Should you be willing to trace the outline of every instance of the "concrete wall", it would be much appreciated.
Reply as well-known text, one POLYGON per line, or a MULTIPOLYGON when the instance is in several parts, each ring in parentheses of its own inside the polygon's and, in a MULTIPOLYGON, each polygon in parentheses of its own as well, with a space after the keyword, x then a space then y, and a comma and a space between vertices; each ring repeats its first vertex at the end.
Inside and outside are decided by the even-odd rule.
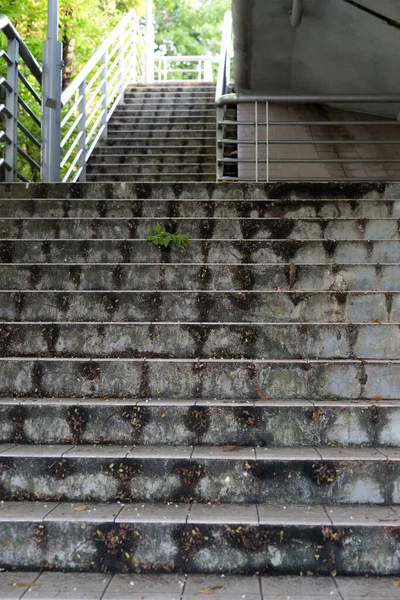
MULTIPOLYGON (((239 93, 351 93, 391 93, 400 92, 400 29, 350 3, 346 0, 304 0, 305 11, 302 23, 296 30, 291 27, 289 17, 293 0, 233 0, 234 8, 235 54, 235 76, 236 88, 239 93)), ((355 0, 362 5, 400 23, 400 0, 355 0)), ((400 112, 400 105, 383 107, 368 107, 368 111, 394 116, 400 112)), ((353 109, 365 108, 352 105, 353 109)))

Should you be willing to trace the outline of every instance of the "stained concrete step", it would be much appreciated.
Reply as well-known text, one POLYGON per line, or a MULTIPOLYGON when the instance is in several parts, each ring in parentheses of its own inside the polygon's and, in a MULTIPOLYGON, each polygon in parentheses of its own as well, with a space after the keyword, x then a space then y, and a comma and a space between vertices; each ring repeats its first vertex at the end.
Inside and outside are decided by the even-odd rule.
POLYGON ((195 114, 187 113, 182 115, 172 114, 171 115, 165 114, 156 115, 151 114, 147 116, 141 112, 137 114, 125 113, 114 114, 109 123, 110 129, 121 125, 129 128, 132 126, 167 124, 168 125, 185 124, 189 123, 199 125, 213 124, 215 128, 215 114, 211 111, 206 111, 205 114, 195 114))
POLYGON ((216 177, 215 172, 208 174, 202 174, 197 172, 189 173, 171 174, 167 173, 165 174, 161 171, 158 170, 151 173, 120 174, 100 173, 87 173, 87 182, 94 183, 108 182, 113 184, 118 182, 137 183, 141 182, 146 183, 150 181, 157 183, 157 182, 172 183, 180 183, 197 182, 210 183, 215 182, 216 177))
POLYGON ((76 598, 88 600, 120 600, 145 598, 149 592, 154 600, 201 600, 206 595, 213 595, 218 600, 258 600, 285 600, 289 597, 298 600, 358 600, 369 597, 396 600, 398 579, 387 577, 322 577, 304 576, 245 576, 217 574, 211 575, 195 575, 187 574, 169 575, 133 574, 129 575, 115 574, 28 572, 0 572, 0 583, 6 590, 12 588, 14 595, 13 600, 21 599, 27 590, 27 597, 44 600, 69 600, 71 591, 78 593, 76 598), (137 590, 136 598, 132 589, 137 590))
MULTIPOLYGON (((265 263, 278 264, 290 259, 294 265, 310 264, 315 256, 320 264, 398 263, 400 255, 400 243, 396 240, 382 240, 370 241, 354 240, 344 241, 322 240, 316 241, 300 240, 241 240, 231 241, 220 239, 207 240, 192 239, 189 246, 184 252, 172 244, 167 249, 158 247, 144 239, 79 239, 64 238, 60 239, 0 239, 0 263, 32 263, 33 258, 37 264, 66 262, 73 264, 77 262, 92 263, 143 263, 183 263, 202 264, 222 262, 229 265, 265 263)), ((100 230, 96 227, 91 227, 92 235, 100 230)), ((132 222, 132 229, 137 226, 137 222, 132 222)), ((209 230, 202 233, 209 234, 209 230)))
POLYGON ((268 324, 260 323, 244 324, 230 323, 210 324, 202 322, 186 323, 163 322, 158 324, 150 323, 130 323, 126 322, 94 324, 87 322, 57 323, 47 322, 37 323, 0 322, 0 356, 30 357, 93 358, 175 358, 276 359, 370 359, 393 360, 400 359, 400 324, 376 324, 369 325, 329 324, 315 324, 299 325, 280 323, 268 324))
POLYGON ((165 174, 170 176, 187 175, 191 173, 209 175, 215 175, 215 162, 202 159, 196 160, 193 156, 189 162, 170 159, 163 159, 159 161, 151 158, 145 162, 138 164, 134 164, 127 162, 121 162, 101 164, 89 164, 87 170, 88 174, 106 174, 115 177, 120 175, 131 176, 135 177, 137 175, 143 176, 147 174, 165 174))
MULTIPOLYGON (((94 218, 98 216, 105 217, 145 217, 164 218, 181 217, 207 219, 211 217, 217 218, 248 219, 270 218, 291 220, 298 219, 341 219, 345 218, 360 219, 375 219, 400 218, 400 200, 292 200, 237 200, 229 196, 225 199, 185 199, 187 195, 186 185, 164 186, 167 198, 157 198, 157 193, 161 192, 157 184, 140 186, 144 199, 140 194, 137 185, 128 186, 117 192, 123 196, 112 199, 100 195, 106 184, 102 184, 90 190, 85 185, 81 193, 88 193, 88 197, 74 198, 64 186, 52 188, 53 194, 49 197, 38 197, 33 184, 28 189, 28 198, 19 197, 16 192, 27 192, 19 188, 11 190, 12 196, 0 198, 0 214, 3 218, 34 217, 83 217, 94 218), (182 192, 184 198, 175 198, 182 192), (53 192, 60 192, 58 198, 53 192)), ((114 152, 113 145, 107 149, 114 152)), ((198 185, 192 184, 197 189, 198 185)))
POLYGON ((108 291, 127 290, 131 291, 148 290, 196 290, 200 291, 213 290, 237 292, 250 290, 263 291, 287 291, 291 290, 299 292, 318 291, 364 291, 377 290, 383 292, 400 291, 400 266, 396 264, 371 265, 367 264, 305 264, 295 266, 296 277, 293 281, 294 271, 290 264, 246 264, 236 265, 218 264, 198 265, 179 263, 158 264, 148 263, 133 264, 109 263, 88 264, 84 263, 68 264, 63 263, 41 264, 0 264, 0 280, 3 291, 44 290, 64 291, 77 290, 108 291))
POLYGON ((122 155, 130 159, 136 157, 150 156, 154 155, 159 157, 166 156, 187 156, 192 154, 201 156, 206 155, 215 157, 215 151, 214 147, 206 146, 202 144, 185 145, 181 144, 166 147, 150 145, 136 146, 137 147, 127 146, 99 146, 97 150, 91 155, 91 162, 94 163, 103 160, 122 155))
POLYGON ((174 137, 172 134, 167 137, 143 137, 142 135, 138 137, 118 137, 118 134, 109 135, 106 141, 99 144, 98 148, 101 149, 105 147, 113 148, 122 146, 124 147, 128 146, 132 148, 145 144, 149 147, 174 147, 178 145, 184 146, 188 146, 196 143, 211 148, 215 151, 215 143, 216 145, 215 135, 207 135, 201 132, 187 137, 174 137))
POLYGON ((144 399, 161 397, 175 399, 195 398, 203 400, 240 398, 244 400, 255 398, 256 391, 262 389, 273 399, 285 398, 294 399, 329 400, 333 398, 346 399, 368 399, 381 398, 387 400, 398 399, 400 384, 400 360, 310 360, 270 360, 256 359, 252 360, 208 359, 98 358, 90 360, 77 358, 9 358, 0 358, 0 396, 38 396, 71 397, 85 395, 89 397, 107 396, 144 399))
MULTIPOLYGON (((294 448, 264 448, 246 447, 226 452, 227 447, 205 446, 138 446, 134 447, 87 445, 69 446, 64 444, 59 446, 18 445, 10 448, 3 447, 0 453, 2 497, 4 501, 22 500, 52 502, 59 500, 70 502, 187 502, 233 504, 272 504, 280 502, 318 505, 329 504, 335 505, 364 504, 384 505, 399 504, 400 456, 398 449, 310 447, 294 448)), ((385 522, 385 528, 399 527, 400 520, 394 515, 385 522)), ((227 505, 225 510, 237 524, 239 511, 227 505)))
POLYGON ((63 291, 55 292, 38 290, 34 291, 0 291, 0 319, 7 321, 45 321, 50 319, 54 322, 77 321, 95 322, 128 321, 150 321, 155 323, 166 321, 192 321, 201 320, 211 322, 232 321, 250 324, 255 321, 276 323, 289 322, 305 324, 322 322, 361 323, 400 323, 400 292, 381 293, 377 292, 280 292, 248 291, 244 292, 178 291, 165 290, 159 291, 63 291))
POLYGON ((257 390, 260 395, 248 400, 231 399, 220 401, 189 398, 176 400, 162 398, 141 400, 116 398, 106 396, 89 399, 81 397, 69 398, 2 398, 0 402, 0 442, 6 450, 15 442, 21 444, 116 444, 151 446, 157 445, 186 446, 197 444, 219 446, 219 450, 233 456, 241 447, 250 446, 292 448, 317 446, 384 447, 397 451, 400 441, 400 398, 386 401, 377 397, 371 400, 332 400, 269 399, 265 391, 257 390))
MULTIPOLYGON (((145 239, 150 235, 157 222, 164 226, 168 231, 188 234, 195 238, 243 240, 271 239, 275 240, 288 239, 295 240, 293 245, 301 240, 332 240, 332 245, 326 244, 327 249, 335 249, 335 242, 340 239, 373 241, 378 239, 389 240, 400 240, 399 219, 325 219, 315 218, 301 219, 212 217, 205 219, 190 217, 173 217, 169 219, 149 217, 120 218, 116 217, 60 217, 56 219, 42 216, 38 217, 22 218, 4 217, 0 219, 0 238, 36 239, 79 238, 86 239, 96 237, 124 239, 133 237, 145 239)), ((141 165, 141 170, 154 168, 185 169, 190 168, 195 171, 199 169, 210 170, 212 163, 201 165, 193 164, 189 167, 180 164, 155 166, 141 165)), ((114 167, 122 173, 125 168, 134 170, 134 166, 119 164, 114 167)))
POLYGON ((158 138, 162 139, 171 138, 186 138, 190 144, 193 137, 201 137, 204 135, 215 138, 212 133, 215 126, 192 123, 190 124, 183 124, 171 125, 167 124, 147 125, 143 124, 143 126, 137 126, 133 129, 129 129, 123 125, 117 126, 109 127, 109 134, 111 139, 116 137, 125 139, 132 138, 140 139, 145 138, 158 138))

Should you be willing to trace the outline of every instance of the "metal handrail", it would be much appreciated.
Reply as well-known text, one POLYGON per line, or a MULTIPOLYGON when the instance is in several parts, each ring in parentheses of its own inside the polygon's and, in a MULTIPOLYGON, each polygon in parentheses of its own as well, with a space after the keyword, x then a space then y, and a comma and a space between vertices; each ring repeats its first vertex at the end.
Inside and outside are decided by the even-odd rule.
POLYGON ((293 0, 292 13, 291 12, 290 22, 292 26, 292 27, 296 28, 301 24, 303 16, 303 12, 304 8, 303 4, 303 0, 293 0))
POLYGON ((141 68, 139 52, 140 46, 139 22, 135 11, 130 11, 112 31, 61 96, 61 103, 64 110, 61 123, 61 147, 62 151, 61 168, 61 177, 63 182, 86 181, 86 165, 94 149, 100 140, 107 136, 108 123, 113 112, 122 101, 126 87, 133 82, 141 82, 141 68))
MULTIPOLYGON (((182 80, 185 80, 184 76, 188 74, 197 74, 196 81, 211 82, 214 80, 212 64, 218 60, 213 57, 204 55, 189 55, 187 56, 155 56, 154 58, 155 68, 154 66, 155 81, 168 81, 168 75, 171 74, 178 73, 182 75, 182 80), (172 69, 169 63, 194 63, 198 66, 194 68, 183 67, 172 69)), ((186 79, 193 79, 195 78, 190 76, 186 79)))
POLYGON ((0 159, 0 167, 5 168, 4 175, 5 181, 10 182, 18 180, 27 181, 37 179, 40 172, 41 126, 41 115, 36 113, 27 102, 28 97, 34 100, 40 112, 42 101, 41 97, 42 69, 9 19, 6 15, 0 14, 0 30, 7 38, 7 51, 3 50, 0 53, 0 59, 6 62, 7 70, 7 76, 0 79, 0 86, 5 90, 5 104, 2 110, 5 116, 5 131, 0 130, 0 139, 4 145, 3 149, 4 157, 0 159), (22 73, 20 65, 22 61, 29 73, 22 73), (22 110, 20 115, 19 110, 20 106, 22 110), (29 154, 33 149, 33 155, 29 154))
POLYGON ((227 11, 224 16, 222 35, 221 48, 220 52, 218 73, 216 89, 216 101, 227 92, 230 81, 230 63, 233 52, 232 43, 232 15, 231 11, 227 11))

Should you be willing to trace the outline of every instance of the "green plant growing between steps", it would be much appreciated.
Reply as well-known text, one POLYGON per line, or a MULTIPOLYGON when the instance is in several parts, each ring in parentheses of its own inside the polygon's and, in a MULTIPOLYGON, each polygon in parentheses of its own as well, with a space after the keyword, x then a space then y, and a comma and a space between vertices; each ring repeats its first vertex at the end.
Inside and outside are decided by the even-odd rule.
POLYGON ((162 246, 166 248, 168 247, 170 243, 174 243, 181 250, 185 251, 190 244, 191 236, 187 234, 181 234, 177 233, 173 234, 166 231, 165 227, 157 223, 153 229, 154 235, 148 236, 146 240, 153 242, 157 246, 162 246))

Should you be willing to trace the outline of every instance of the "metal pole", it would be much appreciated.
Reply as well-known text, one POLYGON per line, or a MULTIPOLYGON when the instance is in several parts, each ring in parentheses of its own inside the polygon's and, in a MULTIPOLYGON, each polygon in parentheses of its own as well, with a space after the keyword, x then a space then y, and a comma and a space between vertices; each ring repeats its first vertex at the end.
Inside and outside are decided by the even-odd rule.
POLYGON ((153 0, 146 0, 146 83, 154 83, 154 40, 155 36, 154 32, 153 13, 153 0))
POLYGON ((7 69, 7 81, 10 86, 11 92, 6 86, 6 96, 5 105, 7 109, 11 114, 11 118, 6 118, 5 128, 5 132, 10 141, 5 147, 5 160, 11 168, 11 170, 6 169, 5 174, 5 178, 6 182, 13 182, 17 181, 17 158, 18 136, 17 122, 18 120, 18 77, 19 43, 15 38, 8 41, 8 54, 12 62, 7 69))
POLYGON ((62 65, 62 44, 58 40, 58 0, 48 0, 48 38, 43 45, 43 66, 42 135, 41 179, 45 182, 60 182, 60 175, 61 150, 60 146, 61 138, 61 87, 62 65))

